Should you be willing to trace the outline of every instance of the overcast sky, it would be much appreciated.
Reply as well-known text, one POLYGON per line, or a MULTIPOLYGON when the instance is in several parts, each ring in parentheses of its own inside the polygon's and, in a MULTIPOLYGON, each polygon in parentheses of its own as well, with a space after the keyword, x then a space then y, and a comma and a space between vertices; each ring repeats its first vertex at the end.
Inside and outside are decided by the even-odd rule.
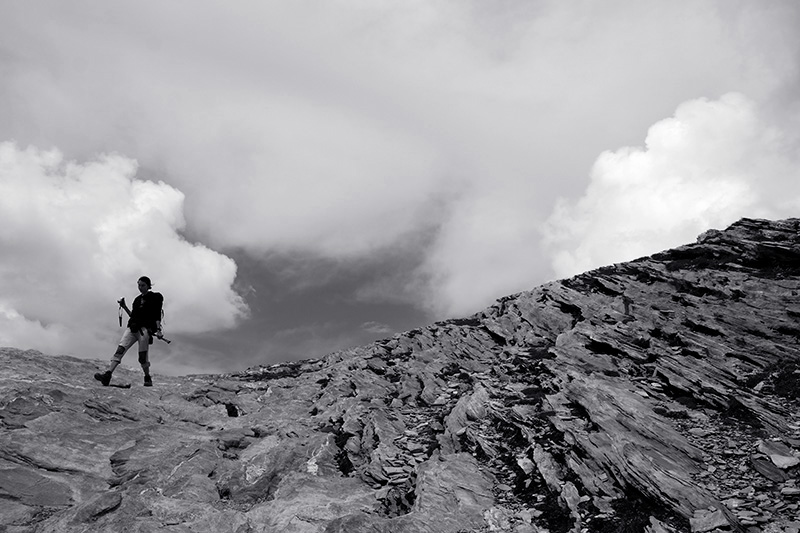
MULTIPOLYGON (((742 217, 800 217, 800 3, 793 1, 736 1, 326 0, 259 1, 141 0, 134 2, 0 0, 0 345, 92 358, 109 359, 120 336, 116 299, 135 297, 137 277, 148 274, 166 299, 166 332, 175 342, 153 346, 153 372, 171 374, 232 371, 255 365, 320 356, 439 320, 470 315, 503 296, 607 264, 629 260, 692 241, 707 228, 722 228, 742 217)), ((136 367, 135 352, 123 364, 136 367)))

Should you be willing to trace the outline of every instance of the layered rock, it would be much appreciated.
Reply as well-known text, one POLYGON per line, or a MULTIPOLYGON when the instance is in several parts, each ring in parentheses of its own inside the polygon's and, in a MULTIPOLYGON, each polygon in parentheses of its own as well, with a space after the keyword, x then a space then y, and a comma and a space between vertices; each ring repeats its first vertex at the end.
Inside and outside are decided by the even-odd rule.
POLYGON ((100 363, 8 349, 1 351, 0 407, 0 532, 176 531, 255 532, 449 532, 774 531, 797 532, 800 527, 800 298, 800 219, 775 222, 744 219, 724 231, 706 232, 696 243, 625 264, 614 265, 502 299, 473 317, 438 323, 359 348, 333 353, 322 359, 274 365, 221 376, 156 377, 156 387, 142 388, 137 373, 120 369, 113 378, 136 382, 131 389, 98 386, 91 376, 100 363))

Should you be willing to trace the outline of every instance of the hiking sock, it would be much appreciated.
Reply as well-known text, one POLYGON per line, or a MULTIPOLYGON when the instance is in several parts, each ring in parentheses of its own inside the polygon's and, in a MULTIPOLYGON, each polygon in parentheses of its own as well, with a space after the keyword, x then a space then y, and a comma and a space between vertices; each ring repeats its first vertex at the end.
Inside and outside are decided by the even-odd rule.
POLYGON ((143 353, 145 361, 140 363, 144 374, 144 386, 152 386, 152 380, 149 371, 150 363, 146 361, 147 352, 140 352, 140 360, 141 362, 143 353))

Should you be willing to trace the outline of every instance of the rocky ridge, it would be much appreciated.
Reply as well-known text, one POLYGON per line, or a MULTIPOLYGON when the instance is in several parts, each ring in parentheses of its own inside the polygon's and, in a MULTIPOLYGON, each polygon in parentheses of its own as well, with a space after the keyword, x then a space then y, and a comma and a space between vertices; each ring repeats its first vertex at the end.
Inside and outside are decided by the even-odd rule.
POLYGON ((319 359, 254 368, 227 375, 156 377, 156 387, 142 388, 138 372, 119 369, 114 379, 135 383, 130 389, 98 386, 91 375, 103 363, 3 348, 0 357, 0 532, 337 532, 360 533, 439 532, 703 532, 731 531, 798 533, 800 521, 800 220, 742 220, 723 231, 709 231, 692 244, 627 263, 609 266, 502 299, 473 317, 443 322, 319 359))

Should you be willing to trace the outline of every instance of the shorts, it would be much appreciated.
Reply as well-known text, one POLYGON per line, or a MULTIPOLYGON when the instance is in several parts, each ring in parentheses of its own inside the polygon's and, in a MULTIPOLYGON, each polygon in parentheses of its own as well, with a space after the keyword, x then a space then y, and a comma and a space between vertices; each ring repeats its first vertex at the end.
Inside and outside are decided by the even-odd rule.
POLYGON ((148 351, 150 340, 150 336, 148 331, 145 327, 137 331, 134 331, 129 328, 126 328, 125 332, 119 342, 119 346, 122 346, 126 351, 138 341, 139 347, 139 352, 144 352, 148 351))

